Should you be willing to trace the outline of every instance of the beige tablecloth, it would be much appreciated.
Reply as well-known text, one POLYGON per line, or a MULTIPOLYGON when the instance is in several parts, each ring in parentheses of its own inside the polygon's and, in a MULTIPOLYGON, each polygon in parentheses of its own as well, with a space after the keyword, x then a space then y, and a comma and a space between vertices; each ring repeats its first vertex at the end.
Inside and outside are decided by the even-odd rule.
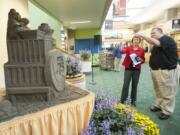
POLYGON ((41 111, 23 116, 15 117, 14 119, 1 123, 0 124, 0 135, 77 135, 81 133, 81 131, 87 127, 89 120, 93 110, 95 97, 95 94, 90 92, 90 94, 82 98, 72 101, 54 106, 41 111))

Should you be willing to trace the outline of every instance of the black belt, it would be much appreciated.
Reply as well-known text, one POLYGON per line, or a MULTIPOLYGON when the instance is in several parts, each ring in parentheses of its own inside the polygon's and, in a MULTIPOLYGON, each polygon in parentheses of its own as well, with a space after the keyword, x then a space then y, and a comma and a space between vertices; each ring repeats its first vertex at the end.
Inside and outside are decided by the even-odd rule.
POLYGON ((154 70, 172 70, 177 68, 177 64, 176 66, 167 67, 155 68, 151 68, 154 70))

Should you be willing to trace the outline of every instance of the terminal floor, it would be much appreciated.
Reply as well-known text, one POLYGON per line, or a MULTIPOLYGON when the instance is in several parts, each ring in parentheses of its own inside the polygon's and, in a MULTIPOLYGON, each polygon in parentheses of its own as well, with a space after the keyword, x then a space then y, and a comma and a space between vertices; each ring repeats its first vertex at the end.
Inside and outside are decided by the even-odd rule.
MULTIPOLYGON (((180 86, 179 86, 176 97, 176 106, 174 114, 167 120, 159 120, 158 116, 161 112, 155 113, 150 111, 149 108, 152 103, 153 105, 153 103, 155 99, 153 86, 152 82, 149 68, 148 64, 144 64, 142 67, 140 79, 138 86, 137 105, 137 109, 139 112, 149 116, 153 121, 159 125, 160 131, 160 135, 180 135, 180 86)), ((94 81, 97 84, 93 85, 89 83, 92 82, 92 73, 86 74, 86 88, 94 92, 101 91, 103 91, 102 90, 111 94, 111 95, 120 97, 122 88, 124 68, 122 67, 120 72, 108 71, 99 70, 101 69, 97 67, 95 68, 94 69, 94 81)))

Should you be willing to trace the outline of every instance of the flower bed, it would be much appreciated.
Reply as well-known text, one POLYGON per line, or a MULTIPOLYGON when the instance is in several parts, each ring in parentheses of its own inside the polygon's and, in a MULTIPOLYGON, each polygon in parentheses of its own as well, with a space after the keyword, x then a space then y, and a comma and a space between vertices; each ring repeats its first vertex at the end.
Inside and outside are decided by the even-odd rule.
POLYGON ((97 94, 95 104, 94 111, 90 122, 87 130, 83 131, 81 135, 159 135, 159 129, 157 125, 152 121, 151 121, 149 117, 138 112, 136 109, 129 105, 128 100, 125 105, 120 103, 118 103, 118 99, 113 97, 114 98, 109 98, 106 96, 101 94, 97 94))

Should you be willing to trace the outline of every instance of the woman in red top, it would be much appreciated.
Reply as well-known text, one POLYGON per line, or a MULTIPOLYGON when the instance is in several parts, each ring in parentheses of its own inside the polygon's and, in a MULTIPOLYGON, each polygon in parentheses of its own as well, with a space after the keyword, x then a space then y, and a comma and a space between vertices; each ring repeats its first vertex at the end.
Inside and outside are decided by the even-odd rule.
POLYGON ((144 49, 139 46, 141 39, 137 37, 133 37, 131 45, 120 50, 120 51, 122 54, 126 54, 125 59, 124 58, 123 64, 125 68, 124 77, 124 81, 121 96, 121 102, 123 103, 127 100, 128 96, 129 86, 131 80, 132 82, 131 98, 131 104, 135 106, 136 106, 137 88, 138 83, 141 69, 141 64, 143 64, 145 60, 144 55, 144 49))

